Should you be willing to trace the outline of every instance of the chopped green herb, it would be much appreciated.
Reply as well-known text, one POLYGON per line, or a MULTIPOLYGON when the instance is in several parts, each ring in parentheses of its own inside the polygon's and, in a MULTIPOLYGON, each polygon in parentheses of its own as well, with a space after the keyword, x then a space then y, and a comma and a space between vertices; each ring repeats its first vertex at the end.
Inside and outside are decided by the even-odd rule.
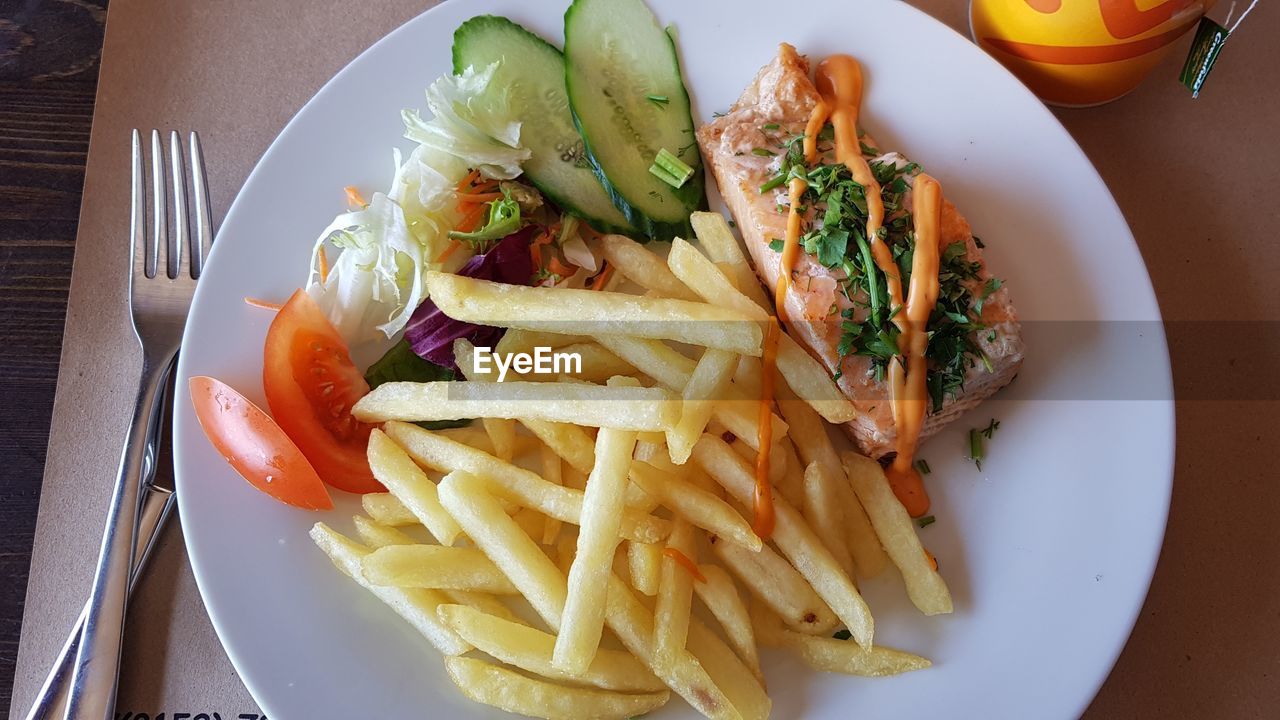
POLYGON ((728 226, 733 229, 736 229, 736 222, 732 219, 728 219, 727 222, 728 226))
POLYGON ((665 107, 669 102, 669 98, 665 95, 648 94, 645 98, 652 103, 660 107, 665 107))
POLYGON ((728 113, 720 111, 716 111, 712 113, 713 118, 718 118, 723 117, 728 113))
POLYGON ((925 459, 922 458, 917 460, 915 464, 917 469, 922 475, 926 475, 931 473, 931 469, 929 465, 925 459))
POLYGON ((775 189, 783 185, 787 180, 785 173, 779 173, 779 174, 760 186, 759 191, 762 194, 775 189))
POLYGON ((774 131, 779 129, 780 125, 777 123, 768 123, 764 125, 760 128, 764 131, 774 131))
POLYGON ((882 154, 880 150, 871 146, 860 140, 859 143, 862 154, 866 156, 878 156, 882 154))
POLYGON ((834 633, 832 637, 838 640, 849 640, 852 636, 850 631, 846 629, 842 629, 834 633))
POLYGON ((968 436, 968 442, 969 448, 967 457, 974 462, 978 470, 981 470, 981 464, 984 457, 984 448, 981 431, 977 429, 971 429, 968 436))
POLYGON ((974 310, 976 314, 981 315, 984 303, 990 296, 1002 287, 1002 280, 993 277, 987 280, 980 292, 977 300, 974 305, 974 310))
POLYGON ((752 153, 754 155, 764 157, 771 157, 776 156, 776 153, 766 148, 760 147, 756 147, 758 148, 753 148, 752 153))
POLYGON ((916 522, 918 527, 922 529, 936 522, 936 518, 932 514, 924 517, 919 518, 916 522))
POLYGON ((1000 422, 994 418, 989 421, 988 426, 979 432, 987 439, 991 439, 1000 426, 1000 422))
POLYGON ((513 199, 509 190, 503 189, 504 197, 490 202, 486 222, 482 228, 472 232, 449 231, 450 239, 465 241, 479 252, 486 250, 489 244, 519 230, 522 223, 519 203, 513 199))
POLYGON ((785 246, 785 242, 783 239, 779 239, 775 238, 769 242, 769 248, 775 252, 781 252, 785 246))
POLYGON ((977 236, 972 236, 976 246, 981 249, 985 248, 984 242, 977 236))
POLYGON ((694 175, 694 169, 664 148, 659 150, 649 171, 664 182, 675 188, 680 188, 694 175))

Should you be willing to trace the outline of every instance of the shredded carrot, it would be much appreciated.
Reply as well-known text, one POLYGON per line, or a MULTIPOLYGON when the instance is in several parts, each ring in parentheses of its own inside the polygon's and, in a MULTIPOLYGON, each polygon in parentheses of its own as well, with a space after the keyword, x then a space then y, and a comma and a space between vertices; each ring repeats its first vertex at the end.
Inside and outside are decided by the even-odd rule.
POLYGON ((692 575, 695 580, 705 583, 706 579, 694 561, 679 550, 671 547, 667 547, 662 550, 664 555, 672 559, 682 566, 692 575))
POLYGON ((541 245, 551 244, 552 238, 548 232, 544 231, 531 241, 530 246, 530 255, 535 269, 541 269, 543 264, 542 260, 541 245))
POLYGON ((325 249, 322 245, 318 252, 318 262, 320 278, 322 284, 327 283, 330 268, 325 249))
POLYGON ((284 308, 282 304, 275 303, 248 296, 243 298, 245 303, 251 306, 272 311, 278 311, 284 308))
POLYGON ((367 207, 368 203, 363 197, 358 189, 354 186, 348 186, 344 188, 348 202, 353 206, 367 207))
POLYGON ((437 263, 443 263, 462 245, 457 239, 451 239, 449 245, 436 258, 434 262, 437 263))
MULTIPOLYGON (((477 205, 470 208, 457 225, 456 229, 461 232, 471 232, 475 230, 485 211, 484 205, 477 205)), ((434 262, 438 263, 442 263, 446 260, 461 246, 461 242, 455 239, 451 239, 449 245, 436 257, 434 262)))
POLYGON ((555 274, 563 278, 570 277, 578 267, 564 263, 557 256, 552 256, 547 265, 548 269, 555 274))
POLYGON ((614 273, 614 269, 612 265, 605 263, 604 268, 594 279, 591 284, 590 289, 594 291, 602 290, 614 273))
POLYGON ((505 196, 500 192, 492 192, 490 193, 483 193, 463 194, 459 201, 459 205, 474 203, 485 203, 501 199, 505 196))
POLYGON ((472 169, 457 185, 455 189, 458 192, 462 192, 474 182, 479 176, 479 169, 472 169))

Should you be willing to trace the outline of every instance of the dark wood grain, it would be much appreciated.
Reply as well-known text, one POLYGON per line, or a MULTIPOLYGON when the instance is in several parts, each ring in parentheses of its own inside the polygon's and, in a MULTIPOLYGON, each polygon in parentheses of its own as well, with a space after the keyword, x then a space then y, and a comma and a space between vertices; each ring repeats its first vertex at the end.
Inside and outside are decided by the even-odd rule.
POLYGON ((93 109, 107 0, 0 0, 0 465, 0 653, 0 709, 9 706, 50 419, 58 369, 63 326, 93 109))

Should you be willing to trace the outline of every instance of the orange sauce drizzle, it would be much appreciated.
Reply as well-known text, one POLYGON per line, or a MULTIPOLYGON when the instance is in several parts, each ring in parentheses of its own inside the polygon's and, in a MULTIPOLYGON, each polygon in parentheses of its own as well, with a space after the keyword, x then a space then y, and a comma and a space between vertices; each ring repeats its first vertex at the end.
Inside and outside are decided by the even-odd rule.
MULTIPOLYGON (((817 136, 829 120, 834 128, 836 159, 848 167, 855 181, 864 187, 868 210, 866 236, 876 265, 884 275, 895 325, 900 329, 899 344, 906 348, 906 365, 898 357, 889 362, 888 375, 897 439, 897 455, 887 473, 894 492, 913 517, 928 512, 929 500, 919 473, 914 467, 914 456, 926 409, 927 349, 927 323, 938 294, 938 237, 940 221, 941 192, 936 180, 922 173, 914 182, 913 214, 917 241, 905 308, 902 281, 891 250, 880 235, 885 215, 880 187, 862 153, 857 130, 863 87, 862 69, 855 59, 846 55, 832 55, 816 67, 816 85, 821 97, 806 124, 804 152, 807 165, 817 159, 817 136)), ((778 336, 781 331, 778 319, 772 317, 765 339, 756 480, 754 530, 766 540, 773 530, 773 507, 768 475, 772 430, 770 418, 778 336)), ((789 183, 788 223, 775 291, 775 308, 780 317, 796 259, 802 219, 798 209, 807 184, 793 177, 789 183)))
POLYGON ((670 547, 666 547, 662 550, 664 555, 672 559, 690 573, 696 581, 705 583, 706 579, 694 561, 678 549, 670 547))

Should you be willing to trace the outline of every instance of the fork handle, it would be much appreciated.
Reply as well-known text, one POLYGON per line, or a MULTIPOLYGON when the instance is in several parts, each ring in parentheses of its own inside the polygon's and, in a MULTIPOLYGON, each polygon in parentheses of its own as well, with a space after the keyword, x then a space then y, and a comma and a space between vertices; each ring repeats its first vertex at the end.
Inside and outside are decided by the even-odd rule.
POLYGON ((149 433, 160 413, 158 398, 166 375, 165 369, 173 358, 174 349, 157 359, 144 350, 139 390, 110 503, 91 594, 86 610, 79 648, 72 677, 66 720, 113 720, 130 573, 140 502, 141 477, 155 461, 148 448, 149 433))

